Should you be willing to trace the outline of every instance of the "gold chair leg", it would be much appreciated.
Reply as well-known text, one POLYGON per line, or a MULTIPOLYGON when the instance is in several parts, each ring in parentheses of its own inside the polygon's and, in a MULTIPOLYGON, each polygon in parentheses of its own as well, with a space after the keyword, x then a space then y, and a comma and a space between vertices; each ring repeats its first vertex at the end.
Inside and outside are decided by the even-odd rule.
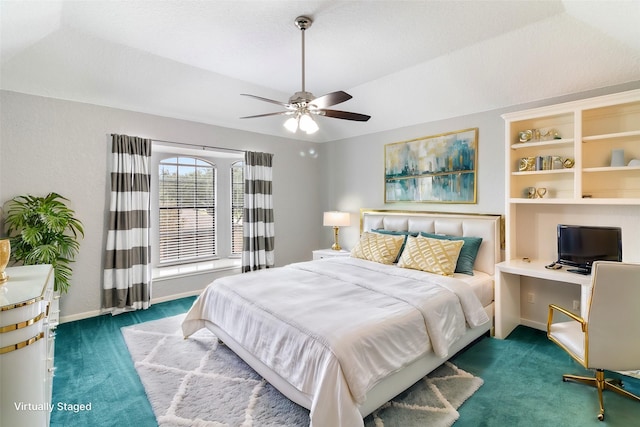
MULTIPOLYGON (((605 384, 605 389, 613 391, 621 395, 637 401, 640 401, 640 396, 638 396, 624 389, 620 386, 606 379, 605 384)), ((619 381, 616 382, 620 383, 619 381)))
POLYGON ((603 390, 610 390, 616 392, 616 393, 634 400, 640 401, 640 397, 622 388, 622 381, 615 379, 605 379, 603 370, 597 369, 595 377, 589 377, 565 374, 563 377, 563 381, 571 381, 591 386, 597 388, 600 410, 597 417, 600 421, 604 420, 603 390))
POLYGON ((566 374, 564 375, 563 376, 563 381, 571 381, 580 383, 595 387, 597 387, 596 377, 589 377, 566 374))
POLYGON ((597 417, 600 421, 604 421, 604 412, 603 395, 603 391, 605 387, 604 371, 599 369, 596 372, 596 379, 598 395, 600 409, 599 413, 597 417))

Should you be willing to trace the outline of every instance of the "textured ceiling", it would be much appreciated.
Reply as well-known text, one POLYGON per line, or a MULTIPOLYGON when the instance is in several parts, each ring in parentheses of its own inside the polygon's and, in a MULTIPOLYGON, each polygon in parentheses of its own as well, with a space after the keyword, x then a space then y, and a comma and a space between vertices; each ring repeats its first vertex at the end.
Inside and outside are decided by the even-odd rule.
POLYGON ((640 1, 385 1, 237 1, 0 1, 0 89, 96 104, 268 134, 322 142, 371 133, 613 85, 640 80, 640 1), (293 21, 302 14, 315 20, 306 33, 306 89, 318 95, 342 89, 355 97, 335 108, 372 115, 372 119, 365 123, 318 117, 319 131, 316 135, 290 134, 282 126, 283 116, 239 120, 243 116, 278 111, 280 107, 238 95, 242 92, 284 101, 301 88, 301 36, 293 21))

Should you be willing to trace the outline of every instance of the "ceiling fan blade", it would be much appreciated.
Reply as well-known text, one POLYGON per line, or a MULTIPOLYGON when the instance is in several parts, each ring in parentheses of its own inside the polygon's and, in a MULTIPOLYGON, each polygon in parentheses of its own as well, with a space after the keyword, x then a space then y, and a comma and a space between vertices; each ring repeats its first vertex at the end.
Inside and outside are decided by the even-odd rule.
POLYGON ((267 102, 285 107, 285 108, 289 108, 290 104, 270 99, 254 95, 248 94, 244 94, 243 92, 242 96, 245 96, 260 100, 266 102, 267 102))
POLYGON ((369 120, 372 116, 357 113, 335 110, 320 109, 322 110, 317 110, 311 112, 321 115, 328 117, 356 121, 361 121, 365 122, 369 120))
POLYGON ((343 91, 337 91, 335 92, 329 93, 314 99, 310 102, 311 105, 315 105, 316 107, 321 109, 341 103, 347 101, 353 97, 347 93, 343 91))
POLYGON ((240 118, 242 119, 255 118, 272 116, 279 115, 290 115, 294 113, 290 111, 284 111, 280 112, 268 113, 256 115, 241 117, 240 118))

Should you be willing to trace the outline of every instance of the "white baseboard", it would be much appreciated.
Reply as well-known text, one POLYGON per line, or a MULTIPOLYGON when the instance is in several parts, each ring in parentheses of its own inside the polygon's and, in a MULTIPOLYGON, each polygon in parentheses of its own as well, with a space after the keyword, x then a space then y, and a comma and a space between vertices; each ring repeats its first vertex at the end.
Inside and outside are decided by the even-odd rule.
POLYGON ((81 320, 102 315, 105 313, 101 310, 94 310, 89 312, 77 313, 72 315, 66 316, 60 316, 59 321, 60 324, 74 321, 81 320))
POLYGON ((169 295, 162 297, 156 298, 152 298, 151 303, 154 304, 170 301, 178 299, 187 297, 200 295, 204 289, 205 288, 202 289, 194 290, 178 294, 169 295))
POLYGON ((526 326, 546 332, 547 328, 547 324, 545 323, 535 321, 521 318, 521 322, 520 323, 525 326, 526 326))
MULTIPOLYGON (((110 311, 101 309, 102 310, 96 310, 80 313, 75 314, 67 316, 61 316, 59 320, 59 324, 95 317, 106 314, 110 314, 110 311)), ((200 294, 204 289, 200 289, 198 290, 194 290, 178 294, 170 295, 158 298, 152 298, 151 305, 174 300, 186 297, 195 296, 200 294)))

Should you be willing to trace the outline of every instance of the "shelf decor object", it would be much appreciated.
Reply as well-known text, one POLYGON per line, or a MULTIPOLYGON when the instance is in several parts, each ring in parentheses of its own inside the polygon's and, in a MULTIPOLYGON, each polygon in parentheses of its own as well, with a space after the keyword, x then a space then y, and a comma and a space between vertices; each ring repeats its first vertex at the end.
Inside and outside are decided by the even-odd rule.
POLYGON ((402 202, 476 203, 476 190, 478 138, 478 128, 468 129, 414 139, 385 145, 385 203, 402 202))
POLYGON ((625 166, 624 155, 624 150, 622 149, 613 149, 611 152, 611 162, 610 166, 613 167, 621 167, 625 166))

